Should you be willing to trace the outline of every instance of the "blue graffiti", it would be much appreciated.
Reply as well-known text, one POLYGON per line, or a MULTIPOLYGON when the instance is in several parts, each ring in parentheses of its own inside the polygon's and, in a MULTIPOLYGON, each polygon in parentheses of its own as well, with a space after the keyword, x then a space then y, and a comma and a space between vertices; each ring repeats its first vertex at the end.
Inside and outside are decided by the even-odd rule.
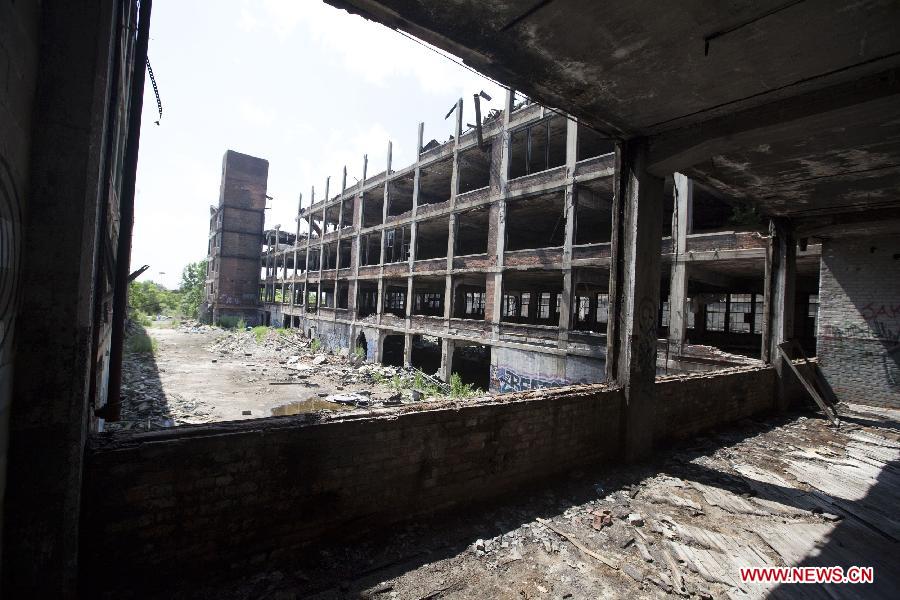
POLYGON ((558 378, 546 377, 539 375, 520 374, 506 367, 499 367, 491 366, 491 387, 500 392, 514 392, 563 386, 571 384, 568 380, 558 378))

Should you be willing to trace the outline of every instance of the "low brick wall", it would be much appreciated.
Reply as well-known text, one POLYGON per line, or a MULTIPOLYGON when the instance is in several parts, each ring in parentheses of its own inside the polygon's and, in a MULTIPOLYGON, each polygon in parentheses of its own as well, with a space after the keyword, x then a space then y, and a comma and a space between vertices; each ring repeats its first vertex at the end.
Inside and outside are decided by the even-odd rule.
POLYGON ((97 436, 86 451, 82 560, 86 581, 114 587, 230 568, 243 569, 260 560, 276 560, 325 535, 357 534, 405 519, 491 498, 577 467, 613 460, 618 454, 621 392, 593 386, 560 394, 526 394, 511 402, 487 402, 457 409, 447 408, 365 419, 308 424, 296 416, 122 436, 97 436))
MULTIPOLYGON (((623 397, 619 390, 593 385, 508 395, 459 408, 439 404, 434 409, 349 420, 310 422, 302 417, 286 417, 129 435, 99 435, 87 447, 83 503, 82 544, 83 581, 106 588, 134 587, 170 578, 231 569, 244 571, 256 563, 290 557, 306 544, 324 538, 350 538, 414 517, 453 509, 501 496, 573 469, 613 462, 620 458, 623 397)), ((737 369, 723 373, 662 379, 657 386, 658 397, 652 420, 657 440, 664 444, 771 409, 775 377, 773 369, 737 369)))
POLYGON ((773 409, 777 377, 772 367, 746 367, 702 374, 684 375, 658 378, 656 386, 656 408, 654 412, 654 442, 659 445, 689 438, 705 431, 712 430, 748 417, 765 413, 773 409))

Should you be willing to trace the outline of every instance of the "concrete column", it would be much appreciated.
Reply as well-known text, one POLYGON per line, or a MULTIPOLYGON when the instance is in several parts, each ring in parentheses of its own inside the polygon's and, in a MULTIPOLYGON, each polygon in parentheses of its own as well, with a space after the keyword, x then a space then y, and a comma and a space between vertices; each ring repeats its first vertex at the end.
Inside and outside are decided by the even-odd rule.
MULTIPOLYGON (((389 214, 390 194, 390 181, 392 162, 392 142, 388 140, 386 167, 385 175, 384 190, 382 223, 385 223, 389 214)), ((384 257, 383 250, 382 252, 382 263, 384 257)), ((382 251, 383 249, 383 242, 382 244, 382 251)))
POLYGON ((403 362, 404 366, 409 367, 411 366, 411 354, 413 339, 413 335, 410 333, 406 333, 405 336, 403 358, 403 362))
POLYGON ((647 143, 644 138, 616 145, 616 185, 613 206, 613 229, 610 286, 610 316, 608 330, 607 372, 624 391, 625 399, 624 429, 625 457, 629 462, 648 457, 653 448, 654 386, 656 367, 656 346, 660 275, 660 243, 662 232, 663 180, 647 173, 647 143))
POLYGON ((357 316, 358 274, 359 270, 360 252, 360 236, 359 232, 361 228, 363 207, 363 196, 362 189, 365 183, 367 172, 367 155, 363 155, 363 163, 362 176, 359 186, 356 200, 354 204, 353 221, 353 231, 351 255, 351 266, 353 275, 350 281, 348 293, 348 305, 350 309, 351 319, 355 323, 357 316))
POLYGON ((453 155, 451 178, 451 192, 450 199, 451 207, 455 207, 456 197, 458 195, 459 183, 459 153, 460 139, 462 134, 463 104, 463 99, 459 98, 457 103, 456 114, 456 120, 453 155))
POLYGON ((778 345, 792 338, 794 333, 796 270, 796 244, 792 224, 785 218, 775 218, 770 221, 770 237, 767 255, 765 291, 765 309, 766 321, 763 327, 764 359, 775 367, 778 374, 779 384, 776 400, 776 407, 780 410, 786 410, 788 403, 788 380, 793 379, 793 375, 788 375, 790 369, 780 356, 778 345))
POLYGON ((494 225, 494 249, 497 270, 494 274, 493 297, 487 300, 493 302, 492 338, 496 340, 500 339, 500 324, 502 320, 503 284, 503 273, 505 248, 506 200, 508 193, 508 181, 510 154, 510 141, 509 124, 514 102, 514 91, 507 89, 505 99, 502 126, 499 138, 501 144, 500 161, 497 170, 498 178, 499 196, 496 205, 496 221, 494 225))
POLYGON ((444 382, 449 382, 452 374, 452 364, 455 341, 449 338, 444 338, 442 344, 440 373, 444 382))
POLYGON ((452 316, 453 296, 452 275, 450 274, 453 270, 453 264, 455 249, 455 244, 457 225, 457 215, 453 212, 449 217, 449 228, 447 258, 447 273, 445 283, 444 317, 449 328, 449 320, 452 316))
POLYGON ((566 348, 568 344, 568 334, 572 324, 572 305, 573 301, 572 288, 573 279, 572 274, 572 257, 575 234, 575 219, 577 198, 575 176, 575 169, 577 161, 577 121, 570 116, 567 121, 566 148, 566 170, 564 207, 565 233, 563 252, 563 286, 559 311, 559 331, 557 343, 559 348, 566 348))
POLYGON ((688 286, 688 267, 685 260, 687 236, 691 231, 693 192, 693 182, 686 176, 676 172, 674 176, 674 208, 672 218, 672 233, 673 251, 669 300, 669 342, 674 352, 681 354, 685 342, 687 317, 685 312, 690 308, 686 305, 688 286))

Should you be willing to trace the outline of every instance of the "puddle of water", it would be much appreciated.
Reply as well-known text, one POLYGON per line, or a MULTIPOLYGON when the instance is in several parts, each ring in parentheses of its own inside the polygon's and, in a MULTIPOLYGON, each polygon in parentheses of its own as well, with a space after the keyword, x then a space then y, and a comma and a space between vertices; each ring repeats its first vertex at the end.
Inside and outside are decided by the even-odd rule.
POLYGON ((272 416, 286 416, 316 412, 321 410, 336 411, 348 410, 352 408, 335 402, 327 401, 317 397, 311 397, 307 399, 291 402, 287 404, 276 407, 272 409, 272 416))

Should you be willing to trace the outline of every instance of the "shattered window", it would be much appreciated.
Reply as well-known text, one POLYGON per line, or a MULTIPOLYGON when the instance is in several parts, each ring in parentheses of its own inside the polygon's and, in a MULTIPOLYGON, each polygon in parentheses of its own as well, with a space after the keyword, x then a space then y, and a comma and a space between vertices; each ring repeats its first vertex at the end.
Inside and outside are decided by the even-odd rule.
POLYGON ((519 316, 527 318, 529 315, 530 298, 531 294, 528 292, 521 294, 520 305, 520 309, 519 316))
POLYGON ((754 313, 753 333, 758 334, 762 334, 762 329, 764 310, 764 296, 761 294, 754 294, 754 313))
POLYGON ((485 298, 485 292, 466 292, 465 296, 466 298, 466 314, 469 315, 484 314, 485 298))
POLYGON ((670 313, 669 304, 668 300, 662 302, 660 313, 660 327, 668 327, 670 320, 670 313))
POLYGON ((502 316, 518 316, 518 309, 519 299, 518 295, 508 294, 503 295, 503 309, 502 316))
POLYGON ((729 321, 729 331, 736 333, 750 333, 752 322, 752 310, 753 294, 730 294, 729 321))
POLYGON ((707 331, 725 331, 725 322, 727 303, 726 296, 717 297, 716 301, 708 303, 706 307, 706 327, 707 331))
POLYGON ((540 295, 538 310, 538 317, 541 319, 550 319, 551 303, 551 293, 545 292, 540 295))
POLYGON ((597 295, 597 323, 608 323, 609 295, 601 293, 597 295))
POLYGON ((590 298, 587 296, 576 296, 576 321, 586 321, 589 319, 590 311, 590 298))

